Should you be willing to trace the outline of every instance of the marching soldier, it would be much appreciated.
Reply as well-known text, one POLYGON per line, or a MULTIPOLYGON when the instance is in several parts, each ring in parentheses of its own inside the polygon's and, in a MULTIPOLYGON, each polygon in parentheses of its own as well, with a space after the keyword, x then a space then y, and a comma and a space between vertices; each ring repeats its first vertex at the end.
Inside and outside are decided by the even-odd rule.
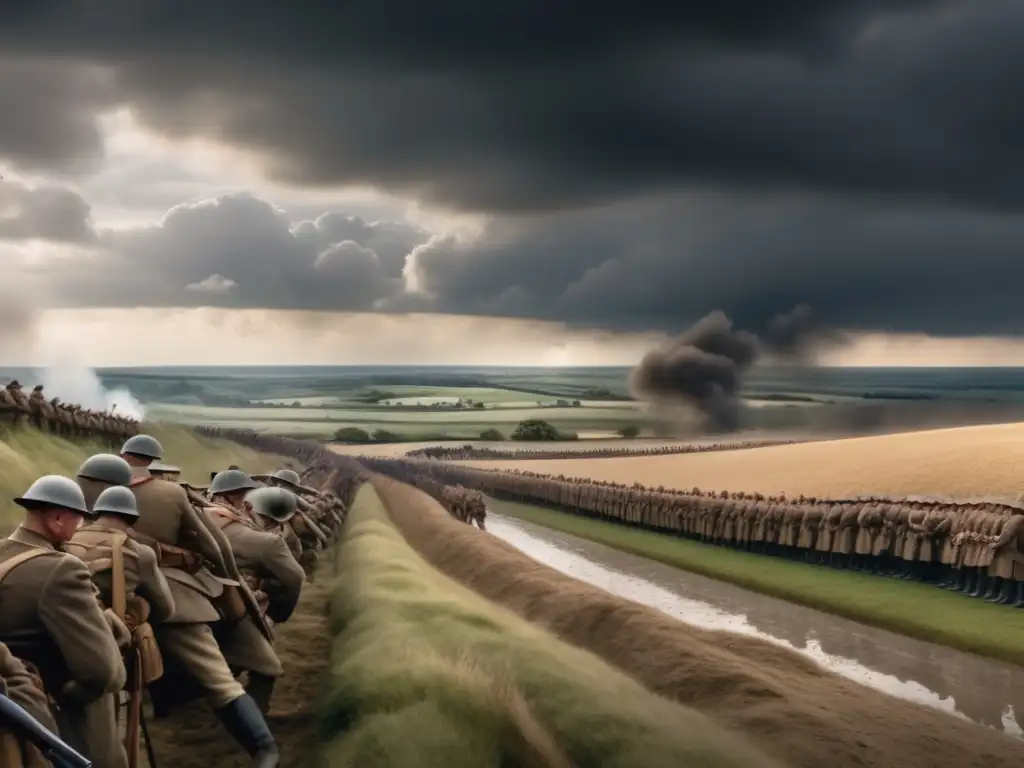
POLYGON ((171 588, 175 609, 169 618, 154 627, 162 650, 178 660, 198 682, 218 718, 253 758, 253 765, 262 768, 275 768, 279 763, 279 750, 258 706, 235 679, 209 625, 224 620, 237 621, 245 615, 245 605, 239 598, 238 586, 226 592, 225 583, 203 565, 204 557, 224 574, 230 573, 224 553, 204 520, 192 505, 182 486, 149 475, 148 465, 163 458, 163 447, 149 435, 140 434, 128 439, 121 450, 122 456, 132 467, 134 478, 131 485, 141 517, 134 527, 137 538, 154 546, 160 566, 171 588))
POLYGON ((117 640, 99 602, 86 565, 76 557, 60 550, 73 536, 88 513, 81 489, 70 479, 54 475, 41 477, 15 502, 26 510, 24 522, 0 546, 0 580, 3 584, 3 610, 0 614, 0 640, 18 657, 38 670, 45 691, 57 701, 56 720, 62 737, 80 752, 91 758, 97 768, 124 765, 124 754, 119 752, 114 722, 117 691, 123 687, 126 677, 117 640))
POLYGON ((84 495, 87 507, 91 510, 96 500, 102 492, 111 487, 118 486, 128 487, 133 479, 131 466, 122 458, 116 455, 103 453, 90 456, 80 467, 76 475, 76 480, 84 495))
MULTIPOLYGON (((169 585, 157 565, 156 554, 147 546, 132 539, 131 526, 139 519, 135 497, 127 487, 112 486, 99 494, 92 507, 94 520, 78 531, 66 545, 67 551, 79 557, 89 568, 103 603, 128 627, 132 637, 125 650, 128 655, 129 710, 124 751, 118 750, 126 765, 138 766, 142 687, 163 675, 162 661, 149 621, 164 621, 173 612, 174 604, 169 585)), ((116 743, 116 731, 103 740, 105 744, 116 743)), ((113 753, 100 764, 117 765, 113 753)))
MULTIPOLYGON (((231 543, 240 572, 252 591, 259 597, 261 610, 274 623, 284 622, 290 617, 298 602, 305 577, 302 567, 290 552, 282 536, 263 529, 257 520, 261 518, 276 524, 285 523, 294 515, 297 503, 296 496, 284 488, 260 488, 248 491, 239 471, 219 473, 211 487, 216 505, 213 509, 226 536, 231 543)), ((228 629, 222 647, 228 663, 249 670, 249 691, 265 713, 268 709, 274 685, 283 672, 280 662, 265 637, 251 621, 245 621, 228 629)))

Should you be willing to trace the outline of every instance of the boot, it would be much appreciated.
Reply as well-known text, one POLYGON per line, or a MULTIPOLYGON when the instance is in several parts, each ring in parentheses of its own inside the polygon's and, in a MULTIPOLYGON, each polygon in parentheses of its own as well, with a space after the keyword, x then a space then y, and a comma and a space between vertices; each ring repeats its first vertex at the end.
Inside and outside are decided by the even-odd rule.
POLYGON ((252 764, 253 768, 279 768, 280 758, 278 747, 256 703, 250 695, 246 694, 215 711, 215 714, 235 740, 240 744, 253 759, 252 764))
POLYGON ((1014 583, 1008 579, 997 579, 1000 583, 1000 587, 997 595, 989 599, 989 602, 1005 605, 1011 603, 1014 596, 1014 583))
POLYGON ((261 713, 265 715, 269 712, 270 702, 277 679, 277 678, 250 671, 248 674, 249 682, 246 690, 256 703, 261 713))
POLYGON ((953 567, 953 573, 950 580, 950 585, 946 588, 951 591, 963 591, 966 578, 965 569, 953 567))
POLYGON ((1012 606, 1019 608, 1024 608, 1024 582, 1020 581, 1014 581, 1014 593, 1012 599, 1012 606))
POLYGON ((990 587, 983 597, 987 602, 996 602, 1000 597, 1002 590, 1002 584, 1003 580, 1000 578, 990 578, 991 583, 990 587))
POLYGON ((977 579, 975 588, 969 594, 970 597, 977 598, 984 594, 987 588, 988 582, 987 574, 979 570, 977 574, 977 579))

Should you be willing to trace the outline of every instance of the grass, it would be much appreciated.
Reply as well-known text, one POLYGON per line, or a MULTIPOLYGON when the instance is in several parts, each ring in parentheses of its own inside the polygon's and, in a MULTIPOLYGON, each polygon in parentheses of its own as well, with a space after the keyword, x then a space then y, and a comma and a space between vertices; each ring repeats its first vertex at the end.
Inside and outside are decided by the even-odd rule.
MULTIPOLYGON (((22 429, 0 433, 0 531, 7 530, 20 519, 21 510, 9 500, 23 493, 35 479, 46 474, 73 475, 84 460, 94 453, 112 451, 111 447, 97 440, 68 440, 27 427, 22 429)), ((203 437, 180 425, 145 424, 145 430, 162 442, 166 455, 166 462, 182 468, 184 480, 200 483, 209 480, 209 472, 235 464, 253 472, 270 470, 286 460, 251 450, 232 441, 203 437)))
POLYGON ((530 461, 529 466, 514 460, 485 462, 489 469, 528 469, 534 472, 657 487, 741 491, 836 498, 874 494, 895 498, 913 495, 965 498, 990 498, 1015 499, 1024 489, 1018 468, 1024 463, 1024 423, 1003 424, 940 429, 759 448, 744 451, 682 454, 625 458, 610 463, 575 459, 530 461))
POLYGON ((331 630, 337 634, 321 714, 321 735, 328 740, 320 749, 318 765, 331 768, 351 766, 402 768, 481 768, 505 766, 603 766, 607 768, 678 766, 774 766, 736 734, 726 733, 708 717, 657 696, 591 654, 568 645, 439 573, 414 552, 394 527, 374 489, 364 485, 354 501, 338 556, 340 567, 332 603, 331 630))
POLYGON ((929 586, 777 559, 767 556, 724 549, 663 534, 644 531, 523 504, 500 501, 493 506, 495 511, 637 555, 802 605, 912 637, 1024 666, 1024 612, 975 600, 929 586))

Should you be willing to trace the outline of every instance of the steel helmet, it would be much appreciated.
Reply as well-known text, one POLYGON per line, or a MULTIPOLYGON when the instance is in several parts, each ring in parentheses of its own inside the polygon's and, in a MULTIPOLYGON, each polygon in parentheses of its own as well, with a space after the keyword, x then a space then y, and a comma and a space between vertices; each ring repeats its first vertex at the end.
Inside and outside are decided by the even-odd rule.
POLYGON ((292 486, 297 487, 300 485, 301 481, 298 473, 290 469, 279 469, 272 474, 271 477, 292 486))
POLYGON ((120 454, 132 454, 155 460, 159 460, 163 458, 164 451, 162 446, 156 439, 149 435, 139 434, 128 439, 121 448, 120 454))
POLYGON ((245 500, 250 503, 255 513, 278 522, 287 522, 295 513, 298 502, 296 495, 284 488, 267 488, 254 489, 246 495, 245 500))
POLYGON ((112 454, 102 453, 91 456, 82 464, 77 473, 77 477, 90 479, 116 486, 128 486, 133 479, 132 470, 129 464, 122 457, 112 454))
POLYGON ((139 515, 135 494, 128 488, 120 486, 113 486, 100 493, 93 506, 93 515, 98 516, 102 514, 114 514, 138 519, 139 515))
POLYGON ((219 494, 230 493, 245 490, 255 489, 259 487, 248 475, 240 470, 225 470, 216 474, 213 478, 209 487, 209 493, 211 496, 219 494))
POLYGON ((90 515, 83 492, 76 482, 69 478, 57 475, 46 475, 36 480, 23 495, 14 499, 15 503, 27 509, 39 506, 46 507, 56 507, 79 513, 86 516, 90 515))

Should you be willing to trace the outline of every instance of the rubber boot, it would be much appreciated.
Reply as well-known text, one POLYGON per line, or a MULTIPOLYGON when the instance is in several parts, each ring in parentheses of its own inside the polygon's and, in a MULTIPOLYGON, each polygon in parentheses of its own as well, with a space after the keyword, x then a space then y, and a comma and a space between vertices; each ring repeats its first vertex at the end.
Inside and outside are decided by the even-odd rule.
POLYGON ((248 674, 249 682, 246 690, 256 703, 260 711, 265 715, 269 712, 271 698, 277 681, 277 678, 250 671, 248 674))
POLYGON ((1014 595, 1014 584, 1011 580, 1005 579, 999 579, 996 581, 1000 582, 1000 587, 997 595, 989 600, 989 602, 1005 605, 1012 602, 1014 595))
POLYGON ((969 594, 970 597, 977 598, 981 596, 986 592, 988 584, 988 579, 987 574, 978 570, 976 584, 975 588, 969 594))
POLYGON ((950 585, 946 588, 951 591, 963 591, 966 579, 965 569, 961 568, 952 568, 953 574, 950 581, 950 585))
POLYGON ((252 758, 252 768, 278 768, 280 761, 279 749, 256 703, 250 695, 246 694, 215 711, 215 714, 235 740, 241 745, 252 758))
POLYGON ((1003 579, 999 578, 991 578, 990 581, 991 582, 990 587, 983 597, 988 602, 997 602, 1000 598, 1002 591, 1002 587, 1003 579))
POLYGON ((1014 595, 1012 599, 1012 606, 1019 608, 1024 608, 1024 582, 1020 581, 1014 581, 1014 595))
POLYGON ((948 588, 952 582, 952 572, 949 566, 944 564, 939 566, 939 575, 937 581, 937 586, 941 588, 948 588))

